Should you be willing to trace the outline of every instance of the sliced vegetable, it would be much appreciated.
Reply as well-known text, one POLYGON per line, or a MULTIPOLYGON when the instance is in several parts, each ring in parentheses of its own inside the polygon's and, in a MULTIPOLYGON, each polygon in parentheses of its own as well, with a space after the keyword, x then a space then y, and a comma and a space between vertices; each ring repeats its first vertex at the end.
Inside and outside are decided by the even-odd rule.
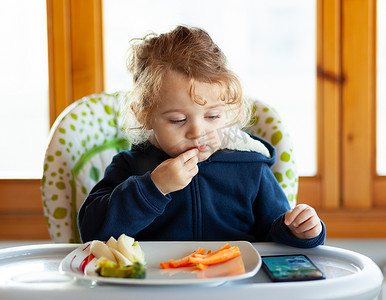
POLYGON ((105 258, 101 258, 97 263, 97 267, 96 271, 100 276, 107 277, 130 278, 145 278, 146 274, 146 270, 142 264, 137 262, 130 266, 124 266, 120 263, 115 263, 105 258))
POLYGON ((232 248, 225 249, 221 251, 214 254, 210 254, 206 257, 189 257, 189 263, 208 265, 216 264, 227 261, 240 255, 240 251, 238 247, 230 247, 232 248))
POLYGON ((189 262, 189 258, 197 254, 204 254, 206 250, 202 248, 199 248, 190 255, 184 257, 177 260, 170 260, 169 263, 172 268, 184 267, 190 265, 188 264, 192 264, 189 262))
POLYGON ((135 257, 134 248, 133 250, 134 239, 126 235, 121 235, 118 239, 118 246, 119 252, 120 252, 132 262, 136 262, 139 260, 135 257))
POLYGON ((226 244, 217 250, 213 252, 209 251, 211 250, 208 251, 208 255, 213 255, 225 249, 228 249, 232 247, 229 243, 226 243, 226 244))
POLYGON ((138 242, 135 242, 132 248, 134 253, 133 256, 135 260, 143 264, 145 264, 145 262, 144 253, 140 246, 138 242))
POLYGON ((109 237, 111 238, 106 242, 106 244, 110 249, 114 249, 118 251, 119 250, 118 248, 118 244, 117 240, 113 237, 109 237))
POLYGON ((162 262, 161 261, 160 266, 162 269, 167 269, 172 268, 172 267, 169 262, 162 262))
POLYGON ((118 250, 112 249, 111 249, 113 254, 115 257, 117 262, 118 262, 125 266, 132 265, 133 263, 126 257, 120 252, 118 250))
POLYGON ((201 271, 206 269, 206 268, 209 266, 201 263, 200 263, 199 264, 198 263, 196 267, 198 270, 202 270, 201 271))
POLYGON ((177 268, 191 266, 195 266, 199 270, 204 270, 210 265, 221 263, 227 261, 240 255, 240 251, 238 247, 233 247, 228 243, 223 246, 217 250, 213 252, 210 250, 205 254, 206 250, 202 248, 199 248, 191 254, 176 260, 169 260, 169 262, 161 262, 160 267, 164 269, 173 268, 177 268))
POLYGON ((90 251, 97 259, 101 257, 105 257, 114 262, 120 262, 125 265, 131 265, 136 262, 143 264, 145 264, 145 259, 144 254, 138 242, 136 242, 133 238, 123 234, 116 240, 113 236, 105 243, 101 241, 96 240, 91 243, 90 251))
POLYGON ((115 256, 113 254, 109 247, 103 242, 96 240, 91 243, 90 252, 97 258, 104 257, 114 262, 116 262, 115 256))
POLYGON ((145 259, 144 254, 138 242, 134 241, 134 239, 124 234, 122 234, 117 240, 112 236, 106 243, 96 240, 91 243, 90 252, 98 259, 96 272, 101 276, 112 277, 139 278, 143 278, 145 271, 145 259))

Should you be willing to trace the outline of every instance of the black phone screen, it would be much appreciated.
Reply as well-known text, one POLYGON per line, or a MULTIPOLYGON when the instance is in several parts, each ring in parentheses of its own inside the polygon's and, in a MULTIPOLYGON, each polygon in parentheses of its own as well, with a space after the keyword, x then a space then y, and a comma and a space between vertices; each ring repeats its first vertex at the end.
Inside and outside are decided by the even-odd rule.
POLYGON ((295 255, 288 255, 262 256, 263 268, 268 274, 272 281, 295 281, 312 280, 325 279, 325 276, 321 270, 317 268, 309 258, 304 255, 299 254, 295 255))

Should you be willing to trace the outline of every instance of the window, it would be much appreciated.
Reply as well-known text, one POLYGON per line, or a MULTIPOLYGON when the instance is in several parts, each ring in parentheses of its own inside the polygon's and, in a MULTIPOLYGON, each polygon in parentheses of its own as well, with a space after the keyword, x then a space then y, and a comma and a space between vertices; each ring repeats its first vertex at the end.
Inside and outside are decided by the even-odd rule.
POLYGON ((35 1, 21 0, 2 2, 0 12, 0 38, 3 42, 0 51, 0 79, 1 91, 0 104, 2 108, 0 112, 0 138, 1 142, 0 155, 0 178, 42 178, 43 159, 49 127, 48 96, 47 32, 45 1, 35 1))

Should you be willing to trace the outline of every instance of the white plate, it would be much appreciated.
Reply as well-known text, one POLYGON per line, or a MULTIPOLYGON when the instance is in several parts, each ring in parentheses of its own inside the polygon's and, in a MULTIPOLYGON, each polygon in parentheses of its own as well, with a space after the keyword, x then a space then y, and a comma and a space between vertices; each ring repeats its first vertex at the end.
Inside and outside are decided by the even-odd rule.
POLYGON ((261 257, 251 243, 244 241, 232 241, 227 243, 240 248, 241 255, 227 262, 216 265, 210 266, 204 271, 195 271, 194 268, 160 269, 160 263, 179 258, 190 254, 199 247, 213 251, 223 246, 226 242, 210 242, 200 241, 198 242, 140 242, 140 245, 145 254, 146 266, 146 279, 116 278, 100 277, 95 272, 95 265, 96 259, 90 260, 89 243, 84 244, 73 251, 64 258, 59 267, 60 271, 82 280, 87 280, 100 283, 141 285, 170 285, 193 284, 219 284, 226 281, 243 279, 251 277, 257 273, 261 266, 261 257))

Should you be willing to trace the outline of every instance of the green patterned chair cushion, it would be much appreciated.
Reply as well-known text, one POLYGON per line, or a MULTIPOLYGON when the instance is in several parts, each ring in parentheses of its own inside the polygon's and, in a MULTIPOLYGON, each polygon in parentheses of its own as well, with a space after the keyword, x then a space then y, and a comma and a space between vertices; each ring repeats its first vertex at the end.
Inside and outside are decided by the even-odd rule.
POLYGON ((277 159, 275 164, 271 169, 286 195, 292 209, 296 206, 298 187, 298 174, 296 166, 292 140, 288 130, 285 125, 284 125, 280 116, 272 107, 260 101, 254 100, 252 102, 252 114, 249 126, 243 129, 268 141, 275 147, 277 154, 277 159))
POLYGON ((77 224, 77 213, 80 206, 91 189, 102 176, 107 165, 111 163, 112 157, 121 150, 130 148, 130 144, 121 130, 122 120, 119 111, 119 94, 112 95, 108 94, 91 95, 75 102, 64 110, 54 124, 50 132, 50 142, 47 149, 44 164, 44 170, 42 182, 42 193, 43 207, 51 238, 56 242, 80 242, 77 224))
MULTIPOLYGON (((110 163, 114 155, 124 149, 130 149, 131 145, 123 131, 119 105, 123 93, 109 94, 102 93, 88 96, 76 101, 64 110, 51 128, 49 142, 44 161, 44 172, 42 180, 42 192, 43 208, 51 237, 55 242, 74 243, 80 242, 77 224, 77 213, 80 206, 96 182, 102 178, 105 169, 110 163)), ((292 207, 296 204, 298 178, 292 148, 292 141, 279 116, 272 108, 258 101, 254 101, 250 126, 246 130, 271 142, 277 150, 278 158, 272 169, 278 181, 281 185, 292 207)))

